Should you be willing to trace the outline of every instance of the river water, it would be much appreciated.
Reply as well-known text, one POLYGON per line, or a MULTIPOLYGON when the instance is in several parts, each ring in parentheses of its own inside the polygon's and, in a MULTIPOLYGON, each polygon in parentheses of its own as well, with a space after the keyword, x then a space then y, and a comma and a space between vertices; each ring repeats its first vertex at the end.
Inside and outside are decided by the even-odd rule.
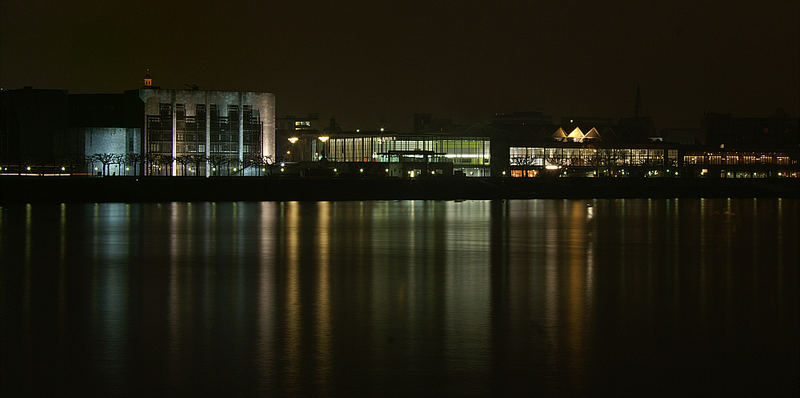
POLYGON ((799 389, 800 360, 798 290, 800 200, 785 199, 596 200, 443 201, 33 204, 0 206, 0 304, 2 327, 0 395, 167 396, 184 395, 268 396, 462 396, 554 394, 563 395, 683 395, 740 393, 795 396, 799 389))

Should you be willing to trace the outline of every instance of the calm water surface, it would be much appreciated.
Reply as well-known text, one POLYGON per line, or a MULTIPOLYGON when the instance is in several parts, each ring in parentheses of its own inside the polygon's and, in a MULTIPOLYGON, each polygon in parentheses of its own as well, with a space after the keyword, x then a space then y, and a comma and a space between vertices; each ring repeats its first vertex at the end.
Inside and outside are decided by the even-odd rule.
POLYGON ((784 199, 444 201, 106 204, 41 204, 0 206, 0 305, 2 348, 0 396, 80 394, 101 396, 252 395, 354 396, 590 394, 649 395, 753 393, 794 396, 799 390, 800 359, 798 299, 800 201, 784 199))

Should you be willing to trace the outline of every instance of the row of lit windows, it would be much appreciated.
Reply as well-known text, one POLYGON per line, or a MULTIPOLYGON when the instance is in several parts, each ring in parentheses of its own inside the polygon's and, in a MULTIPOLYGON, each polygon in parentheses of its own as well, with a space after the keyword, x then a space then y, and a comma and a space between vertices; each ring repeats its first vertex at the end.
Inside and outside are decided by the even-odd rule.
POLYGON ((651 149, 623 148, 609 148, 605 149, 587 148, 534 147, 510 147, 509 152, 510 166, 536 166, 555 165, 578 166, 631 165, 644 165, 648 164, 661 165, 677 165, 677 150, 651 149))
MULTIPOLYGON (((185 144, 176 144, 176 152, 180 154, 204 154, 206 149, 206 144, 187 143, 185 144)), ((233 153, 238 153, 238 145, 234 143, 212 143, 209 148, 212 154, 224 153, 228 154, 233 153)), ((172 153, 172 147, 171 143, 157 142, 151 142, 148 146, 149 153, 170 154, 172 153)), ((247 145, 243 145, 242 149, 244 154, 259 153, 259 146, 247 145)))
POLYGON ((323 154, 331 161, 387 161, 388 157, 383 157, 379 154, 386 154, 393 151, 427 151, 439 154, 456 164, 479 165, 488 165, 490 157, 490 145, 488 140, 482 139, 440 139, 436 140, 424 139, 408 139, 397 137, 361 137, 357 138, 333 138, 324 143, 318 144, 318 153, 323 154))
POLYGON ((793 162, 787 154, 751 154, 753 153, 738 155, 709 153, 700 155, 686 155, 682 158, 685 164, 712 165, 735 165, 758 164, 767 164, 788 165, 796 163, 797 161, 793 162))

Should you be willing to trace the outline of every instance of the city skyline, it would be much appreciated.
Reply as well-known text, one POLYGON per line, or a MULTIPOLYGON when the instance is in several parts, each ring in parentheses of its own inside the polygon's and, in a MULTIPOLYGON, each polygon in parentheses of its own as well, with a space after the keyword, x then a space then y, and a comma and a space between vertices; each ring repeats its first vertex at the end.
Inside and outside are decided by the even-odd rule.
POLYGON ((641 87, 643 110, 660 127, 697 127, 704 112, 730 113, 740 116, 771 115, 779 108, 795 118, 800 108, 800 53, 798 43, 800 28, 792 21, 800 6, 790 2, 772 2, 749 8, 680 3, 662 7, 621 3, 618 8, 596 5, 499 4, 465 3, 455 6, 407 4, 393 6, 352 3, 327 6, 268 4, 230 5, 221 10, 212 2, 192 6, 181 1, 156 8, 139 4, 95 7, 92 2, 80 1, 65 7, 32 7, 29 2, 4 2, 0 72, 0 84, 5 88, 64 88, 76 93, 119 92, 140 86, 145 67, 151 67, 155 85, 175 89, 194 84, 205 90, 257 90, 276 93, 278 114, 319 112, 322 121, 334 116, 346 128, 372 128, 382 125, 398 130, 411 130, 412 113, 428 112, 465 123, 483 120, 495 112, 541 111, 557 119, 565 115, 632 117, 637 87, 641 87), (242 18, 229 23, 232 12, 242 18), (198 23, 213 28, 196 29, 198 23), (164 24, 151 23, 161 17, 164 24))

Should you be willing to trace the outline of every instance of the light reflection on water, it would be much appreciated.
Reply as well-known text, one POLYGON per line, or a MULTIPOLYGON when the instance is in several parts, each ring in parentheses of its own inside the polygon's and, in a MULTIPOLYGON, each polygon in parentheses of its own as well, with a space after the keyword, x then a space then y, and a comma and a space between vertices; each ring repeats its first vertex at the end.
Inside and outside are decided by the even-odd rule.
POLYGON ((441 201, 111 204, 36 204, 0 207, 0 283, 5 345, 2 392, 87 391, 88 395, 251 394, 255 392, 296 395, 486 395, 493 392, 579 394, 606 392, 622 395, 686 391, 744 391, 797 392, 798 348, 797 244, 799 219, 800 201, 787 199, 704 199, 616 200, 441 201))

